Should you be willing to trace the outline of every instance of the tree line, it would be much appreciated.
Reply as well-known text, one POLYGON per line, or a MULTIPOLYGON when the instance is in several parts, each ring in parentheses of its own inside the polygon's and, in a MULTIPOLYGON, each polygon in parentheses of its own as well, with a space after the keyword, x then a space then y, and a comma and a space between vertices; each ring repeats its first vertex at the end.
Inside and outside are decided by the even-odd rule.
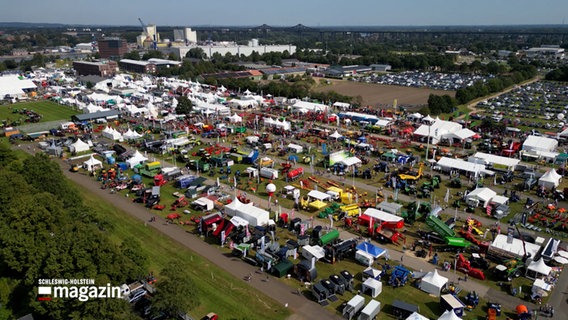
MULTIPOLYGON (((115 228, 105 218, 84 203, 79 193, 64 177, 59 166, 45 155, 39 153, 21 161, 8 146, 0 143, 0 187, 3 191, 0 196, 0 319, 12 319, 31 312, 36 319, 139 319, 125 299, 91 299, 86 302, 56 299, 46 302, 37 300, 38 279, 54 279, 81 278, 94 279, 97 286, 109 283, 116 285, 137 279, 148 273, 148 257, 142 253, 140 241, 134 239, 110 240, 115 228)), ((188 276, 171 275, 171 271, 165 275, 182 282, 172 286, 170 281, 158 282, 158 292, 156 296, 156 311, 177 312, 182 307, 192 308, 199 303, 190 293, 191 301, 179 296, 175 305, 163 300, 182 288, 193 287, 188 276)))

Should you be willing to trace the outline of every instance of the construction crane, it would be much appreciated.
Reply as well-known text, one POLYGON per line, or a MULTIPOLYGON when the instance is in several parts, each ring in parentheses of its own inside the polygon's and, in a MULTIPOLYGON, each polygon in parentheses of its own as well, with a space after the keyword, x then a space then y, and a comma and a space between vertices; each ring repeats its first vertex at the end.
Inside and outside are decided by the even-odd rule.
MULTIPOLYGON (((154 31, 152 42, 152 46, 153 50, 157 50, 157 41, 156 37, 157 37, 156 33, 154 31)), ((138 19, 143 29, 143 33, 147 36, 149 36, 147 32, 146 25, 142 20, 143 19, 139 18, 138 19)))

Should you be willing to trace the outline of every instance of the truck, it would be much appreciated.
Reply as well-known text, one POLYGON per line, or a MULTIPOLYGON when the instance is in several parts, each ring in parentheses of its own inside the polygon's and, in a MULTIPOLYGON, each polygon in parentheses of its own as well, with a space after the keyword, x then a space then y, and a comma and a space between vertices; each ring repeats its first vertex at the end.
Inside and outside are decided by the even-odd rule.
POLYGON ((358 320, 371 320, 375 319, 380 311, 381 306, 380 302, 373 299, 363 308, 358 318, 358 320))
POLYGON ((194 170, 198 170, 201 172, 208 172, 210 169, 210 165, 208 162, 201 160, 190 160, 189 163, 189 167, 194 170))
POLYGON ((342 313, 343 317, 350 320, 362 309, 365 304, 365 300, 363 296, 359 295, 355 295, 344 307, 342 313))

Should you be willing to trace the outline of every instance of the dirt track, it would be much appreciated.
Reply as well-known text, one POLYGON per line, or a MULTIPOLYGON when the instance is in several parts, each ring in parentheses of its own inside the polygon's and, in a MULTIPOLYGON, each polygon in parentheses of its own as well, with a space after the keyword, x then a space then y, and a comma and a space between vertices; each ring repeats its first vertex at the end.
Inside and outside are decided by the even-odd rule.
MULTIPOLYGON (((297 294, 297 289, 281 282, 271 276, 267 283, 264 277, 256 273, 258 269, 241 261, 237 258, 225 256, 221 251, 217 250, 200 238, 175 225, 168 225, 164 219, 157 217, 156 222, 148 222, 151 217, 147 210, 140 210, 141 206, 132 202, 131 199, 115 194, 110 194, 109 190, 103 190, 96 181, 85 175, 70 172, 68 164, 61 160, 56 160, 60 165, 65 176, 78 185, 85 188, 105 201, 113 204, 116 208, 125 212, 149 226, 177 241, 184 246, 205 258, 234 276, 238 279, 242 279, 251 272, 253 273, 252 280, 247 283, 253 287, 283 304, 287 304, 293 313, 288 319, 294 320, 303 319, 341 319, 308 298, 297 294)), ((26 144, 19 149, 32 153, 36 149, 29 149, 26 144)), ((301 285, 295 278, 288 281, 296 283, 298 288, 301 285)))
POLYGON ((397 104, 408 106, 413 105, 415 106, 427 104, 428 98, 430 94, 443 95, 447 94, 453 97, 455 95, 455 91, 434 90, 430 89, 383 85, 376 84, 355 82, 343 80, 337 80, 325 79, 330 81, 332 85, 319 86, 313 89, 318 92, 334 91, 340 94, 354 97, 361 96, 363 99, 363 105, 367 105, 375 107, 379 107, 392 106, 394 99, 397 99, 397 104))

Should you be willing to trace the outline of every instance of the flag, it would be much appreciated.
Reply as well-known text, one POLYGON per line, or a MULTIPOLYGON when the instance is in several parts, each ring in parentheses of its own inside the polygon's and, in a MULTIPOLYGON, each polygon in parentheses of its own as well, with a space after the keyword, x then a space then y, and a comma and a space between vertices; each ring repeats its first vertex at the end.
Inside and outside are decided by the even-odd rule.
POLYGON ((447 189, 446 194, 444 198, 444 202, 447 203, 449 202, 450 195, 450 191, 451 190, 447 189))
POLYGON ((370 216, 369 218, 369 234, 372 235, 373 235, 373 220, 370 216))
POLYGON ((293 208, 290 214, 290 219, 293 219, 294 217, 295 209, 293 208))
POLYGON ((333 228, 333 215, 329 214, 331 215, 328 215, 330 222, 330 229, 333 228))

